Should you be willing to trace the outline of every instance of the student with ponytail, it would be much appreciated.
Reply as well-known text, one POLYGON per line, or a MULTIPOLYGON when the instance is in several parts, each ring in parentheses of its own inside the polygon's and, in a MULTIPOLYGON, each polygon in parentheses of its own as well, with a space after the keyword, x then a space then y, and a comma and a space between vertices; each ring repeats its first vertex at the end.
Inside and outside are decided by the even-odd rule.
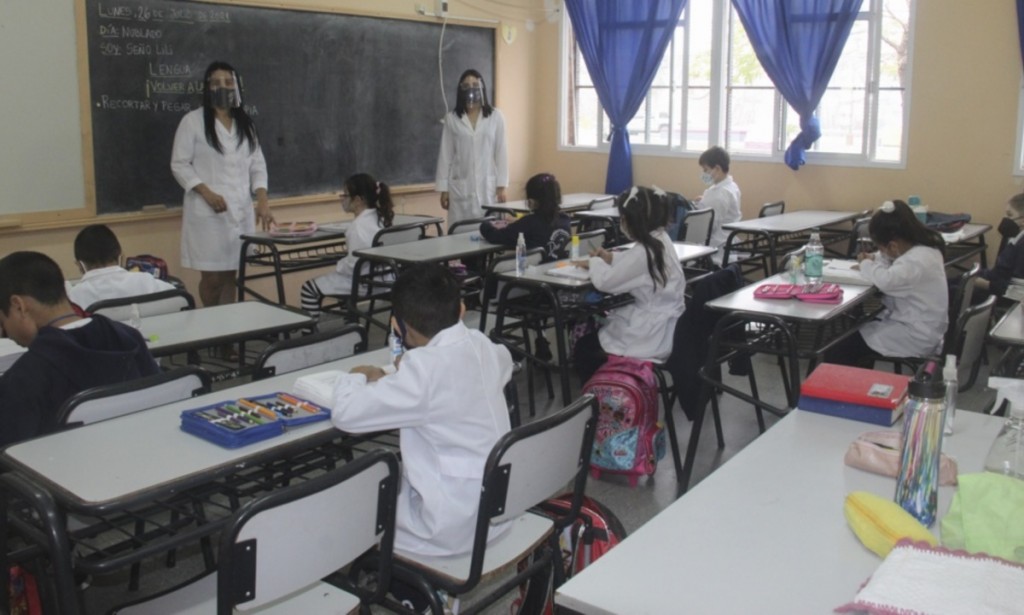
POLYGON ((340 195, 342 208, 345 212, 353 214, 355 218, 346 233, 347 254, 337 262, 336 271, 305 281, 300 292, 302 309, 316 319, 320 316, 322 301, 325 296, 345 296, 351 293, 355 266, 357 258, 353 255, 354 251, 371 247, 374 237, 379 230, 393 226, 394 208, 388 185, 365 173, 359 173, 349 177, 344 183, 344 192, 340 195))
POLYGON ((636 243, 626 251, 612 252, 600 249, 590 255, 589 259, 575 264, 589 269, 593 285, 598 291, 617 294, 628 293, 634 298, 633 302, 610 312, 605 325, 597 332, 581 337, 575 348, 575 364, 582 382, 588 380, 611 354, 643 360, 664 361, 671 352, 675 325, 684 310, 685 277, 670 238, 664 228, 668 221, 669 211, 666 194, 658 189, 634 187, 616 197, 622 233, 636 243))
POLYGON ((826 362, 870 368, 878 357, 925 357, 938 353, 948 326, 948 289, 944 261, 945 244, 942 236, 924 226, 904 201, 886 201, 870 220, 868 233, 879 251, 872 253, 860 253, 858 257, 861 275, 883 293, 882 302, 885 309, 875 319, 825 353, 826 362))

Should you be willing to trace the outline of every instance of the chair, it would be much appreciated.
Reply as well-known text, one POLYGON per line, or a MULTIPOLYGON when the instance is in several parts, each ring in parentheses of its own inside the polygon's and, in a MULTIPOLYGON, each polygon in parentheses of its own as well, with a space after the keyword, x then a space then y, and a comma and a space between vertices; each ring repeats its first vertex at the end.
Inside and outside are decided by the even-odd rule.
POLYGON ((114 611, 119 615, 134 615, 176 613, 229 615, 237 609, 264 614, 358 613, 363 600, 371 601, 384 594, 389 584, 396 503, 400 473, 395 453, 376 450, 304 482, 296 482, 250 502, 235 514, 221 536, 218 571, 147 600, 128 605, 114 611), (345 577, 333 574, 375 546, 379 564, 374 592, 350 585, 345 577), (319 580, 330 575, 331 584, 319 580))
POLYGON ((760 209, 758 217, 761 218, 783 214, 785 210, 785 201, 778 201, 774 202, 765 203, 760 209))
POLYGON ((853 224, 848 245, 847 254, 847 258, 856 258, 857 254, 861 251, 861 243, 864 241, 870 241, 870 236, 868 231, 871 217, 866 215, 855 220, 853 224))
POLYGON ((57 413, 58 425, 83 425, 178 401, 210 392, 211 380, 207 372, 197 367, 187 366, 126 382, 96 387, 82 391, 65 401, 57 413))
POLYGON ((686 217, 684 223, 684 230, 681 236, 681 241, 688 243, 700 245, 710 245, 710 241, 714 222, 714 210, 709 208, 691 211, 686 217))
POLYGON ((955 335, 953 339, 954 347, 952 351, 947 350, 947 354, 956 354, 958 361, 958 375, 959 391, 965 391, 973 387, 977 378, 985 345, 986 337, 990 328, 991 317, 996 298, 992 295, 978 305, 968 307, 958 320, 955 335))
POLYGON ((972 267, 958 277, 955 287, 950 294, 948 328, 943 344, 944 351, 953 347, 954 342, 953 335, 956 328, 956 324, 972 303, 975 281, 981 270, 981 263, 974 263, 972 267))
POLYGON ((352 356, 366 349, 366 340, 364 332, 359 325, 353 324, 338 329, 318 332, 275 342, 265 349, 256 362, 252 379, 257 380, 352 356))
POLYGON ((132 316, 132 306, 137 304, 140 316, 144 317, 176 312, 195 308, 195 301, 191 294, 182 289, 175 288, 154 293, 102 300, 94 303, 84 310, 88 313, 102 315, 113 320, 124 321, 130 320, 132 316))
POLYGON ((578 234, 579 242, 579 253, 581 258, 586 258, 591 252, 603 247, 606 243, 607 239, 607 232, 603 229, 593 229, 595 230, 586 231, 578 234))
MULTIPOLYGON (((542 612, 542 603, 548 592, 547 580, 554 562, 561 566, 560 550, 557 544, 557 533, 577 517, 586 483, 597 420, 597 404, 593 395, 585 395, 560 411, 507 432, 494 446, 485 465, 474 540, 471 551, 463 556, 433 557, 396 551, 393 563, 393 576, 425 591, 434 615, 441 615, 443 608, 434 590, 441 589, 456 598, 534 554, 533 560, 461 613, 480 613, 505 594, 530 580, 527 597, 520 613, 542 612), (572 506, 565 515, 553 518, 530 510, 563 489, 568 482, 572 484, 572 506), (509 526, 503 533, 488 542, 490 527, 507 522, 509 526)), ((394 608, 392 601, 386 601, 387 606, 394 608)))
POLYGON ((485 216, 485 217, 466 219, 454 222, 448 229, 448 234, 451 235, 469 233, 477 231, 482 223, 496 220, 496 216, 485 216))

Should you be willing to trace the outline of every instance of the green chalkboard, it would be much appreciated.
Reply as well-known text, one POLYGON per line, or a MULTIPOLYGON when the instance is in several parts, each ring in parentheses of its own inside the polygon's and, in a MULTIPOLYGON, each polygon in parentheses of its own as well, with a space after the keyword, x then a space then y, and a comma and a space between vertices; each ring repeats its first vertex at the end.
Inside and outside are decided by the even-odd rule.
POLYGON ((170 173, 169 162, 174 133, 183 114, 200 106, 203 70, 214 59, 234 64, 242 81, 243 101, 256 122, 268 166, 271 198, 337 191, 344 175, 359 171, 369 172, 392 185, 432 183, 444 109, 439 78, 438 53, 440 44, 446 96, 450 106, 459 74, 466 68, 477 68, 492 85, 495 59, 494 29, 447 25, 441 43, 441 24, 334 13, 169 0, 85 0, 97 213, 125 212, 156 204, 181 205, 182 192, 170 173))

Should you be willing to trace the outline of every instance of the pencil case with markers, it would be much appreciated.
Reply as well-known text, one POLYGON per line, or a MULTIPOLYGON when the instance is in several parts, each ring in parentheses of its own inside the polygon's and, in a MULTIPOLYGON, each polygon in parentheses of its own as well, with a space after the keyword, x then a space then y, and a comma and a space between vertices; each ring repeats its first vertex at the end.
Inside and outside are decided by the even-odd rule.
POLYGON ((802 301, 814 303, 839 303, 843 296, 843 290, 838 284, 830 283, 824 283, 815 285, 787 284, 779 284, 767 283, 757 287, 754 292, 754 298, 759 299, 788 299, 795 298, 802 301))
POLYGON ((236 448, 271 438, 281 434, 289 427, 327 419, 330 415, 326 409, 306 401, 281 393, 256 397, 231 400, 181 412, 181 430, 227 448, 236 448))

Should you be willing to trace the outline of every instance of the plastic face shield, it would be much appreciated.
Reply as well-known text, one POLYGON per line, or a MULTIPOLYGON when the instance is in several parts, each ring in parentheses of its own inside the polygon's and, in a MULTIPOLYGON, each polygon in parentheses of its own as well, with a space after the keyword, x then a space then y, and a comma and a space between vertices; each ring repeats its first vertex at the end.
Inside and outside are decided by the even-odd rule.
POLYGON ((230 80, 225 80, 212 76, 206 87, 210 87, 211 103, 215 107, 224 109, 237 108, 241 106, 241 97, 238 82, 237 74, 232 71, 230 80))
POLYGON ((465 100, 466 104, 474 104, 479 105, 483 103, 482 82, 480 81, 473 82, 464 82, 460 84, 460 88, 465 94, 465 100))

